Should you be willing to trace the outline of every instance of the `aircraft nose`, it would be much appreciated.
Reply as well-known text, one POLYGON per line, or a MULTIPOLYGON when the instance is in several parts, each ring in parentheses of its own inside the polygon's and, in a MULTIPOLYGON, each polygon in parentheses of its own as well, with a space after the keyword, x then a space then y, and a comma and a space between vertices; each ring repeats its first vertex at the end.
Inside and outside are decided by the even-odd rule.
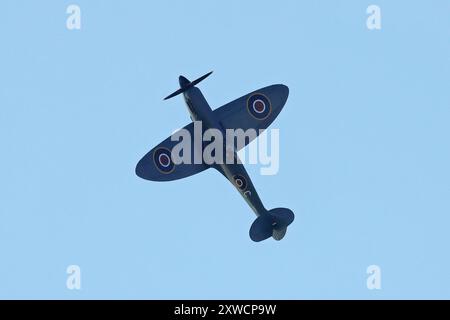
POLYGON ((179 78, 179 83, 181 88, 183 88, 190 84, 190 81, 186 78, 184 76, 180 75, 179 78))

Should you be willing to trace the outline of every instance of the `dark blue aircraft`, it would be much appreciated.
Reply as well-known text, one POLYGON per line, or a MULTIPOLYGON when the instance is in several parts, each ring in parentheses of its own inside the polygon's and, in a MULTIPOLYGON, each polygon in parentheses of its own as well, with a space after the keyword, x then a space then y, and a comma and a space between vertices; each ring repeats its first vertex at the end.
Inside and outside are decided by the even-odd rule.
MULTIPOLYGON (((279 208, 267 210, 262 203, 244 166, 238 161, 231 164, 225 162, 208 165, 203 160, 200 164, 193 161, 176 165, 173 160, 172 149, 179 141, 174 141, 169 137, 146 154, 138 163, 136 167, 136 174, 143 179, 154 181, 169 181, 184 178, 195 174, 212 167, 224 175, 236 188, 258 217, 250 227, 249 235, 252 240, 258 242, 272 237, 276 240, 281 240, 285 235, 287 228, 294 220, 294 213, 286 208, 279 208)), ((179 77, 180 89, 168 96, 165 100, 183 93, 192 121, 201 121, 204 129, 214 128, 219 130, 225 135, 226 129, 256 129, 258 134, 273 122, 287 101, 289 90, 286 85, 274 85, 263 88, 246 95, 219 108, 212 110, 200 90, 195 86, 211 74, 211 72, 192 82, 182 76, 179 77)), ((194 122, 184 127, 194 138, 194 122)), ((198 152, 198 144, 192 143, 191 158, 198 152)), ((232 151, 234 159, 238 160, 237 148, 232 151)), ((230 153, 229 149, 225 150, 226 146, 224 141, 224 151, 230 153)), ((244 146, 249 143, 250 139, 246 139, 244 146)), ((204 143, 200 148, 205 147, 204 143)))

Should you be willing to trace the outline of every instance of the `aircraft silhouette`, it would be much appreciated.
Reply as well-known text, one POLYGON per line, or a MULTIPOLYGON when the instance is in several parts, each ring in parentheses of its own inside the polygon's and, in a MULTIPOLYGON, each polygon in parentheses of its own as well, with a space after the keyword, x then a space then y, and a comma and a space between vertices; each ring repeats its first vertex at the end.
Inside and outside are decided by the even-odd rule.
MULTIPOLYGON (((251 239, 256 242, 264 240, 272 236, 276 240, 280 240, 286 235, 287 227, 294 221, 294 214, 290 209, 282 208, 267 210, 262 203, 244 166, 240 162, 237 154, 238 148, 231 149, 233 163, 223 162, 208 164, 203 160, 199 163, 188 161, 181 163, 174 163, 172 149, 179 141, 174 141, 169 137, 146 154, 138 163, 135 171, 137 176, 147 180, 156 181, 169 181, 184 178, 195 174, 210 168, 214 168, 224 175, 236 188, 257 216, 250 229, 249 234, 251 239)), ((183 94, 192 122, 183 128, 188 131, 194 140, 194 129, 196 121, 200 121, 205 129, 217 129, 224 134, 227 129, 241 129, 245 131, 249 129, 255 129, 257 134, 268 127, 278 115, 287 101, 289 90, 287 86, 279 84, 266 87, 255 91, 214 110, 212 110, 201 92, 196 86, 200 82, 209 76, 211 72, 191 82, 183 76, 179 77, 180 89, 169 95, 164 100, 169 99, 179 94, 183 94)), ((205 144, 199 145, 191 142, 191 152, 189 156, 192 160, 195 155, 201 154, 205 144)), ((224 141, 223 146, 224 154, 230 155, 229 147, 224 141)), ((242 148, 250 142, 253 138, 245 139, 245 144, 239 147, 242 148)))

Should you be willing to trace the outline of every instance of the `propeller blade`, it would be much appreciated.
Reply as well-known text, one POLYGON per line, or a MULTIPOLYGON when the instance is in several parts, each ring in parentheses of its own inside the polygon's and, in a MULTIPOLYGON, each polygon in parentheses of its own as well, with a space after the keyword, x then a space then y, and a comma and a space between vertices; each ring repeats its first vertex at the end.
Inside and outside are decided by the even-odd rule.
POLYGON ((163 99, 166 100, 167 100, 182 93, 186 91, 190 88, 194 86, 199 83, 205 79, 214 72, 212 71, 191 82, 188 82, 189 80, 182 76, 180 76, 180 83, 182 86, 182 87, 168 96, 163 99), (186 83, 184 86, 183 83, 186 83))
POLYGON ((164 98, 164 100, 167 100, 175 96, 184 92, 185 90, 186 89, 182 88, 176 91, 164 98))
POLYGON ((205 79, 214 72, 212 71, 195 80, 191 82, 190 86, 194 86, 199 83, 205 79))

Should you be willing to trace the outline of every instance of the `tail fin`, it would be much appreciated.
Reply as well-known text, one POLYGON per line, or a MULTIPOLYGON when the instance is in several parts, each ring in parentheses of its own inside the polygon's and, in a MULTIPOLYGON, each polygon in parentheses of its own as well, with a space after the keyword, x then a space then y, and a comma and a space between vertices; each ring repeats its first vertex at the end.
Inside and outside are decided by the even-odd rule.
POLYGON ((272 236, 276 240, 281 240, 285 236, 288 226, 293 222, 294 218, 294 214, 290 209, 284 208, 277 208, 269 211, 259 216, 253 223, 250 229, 249 233, 250 237, 253 241, 258 242, 266 239, 272 236))

